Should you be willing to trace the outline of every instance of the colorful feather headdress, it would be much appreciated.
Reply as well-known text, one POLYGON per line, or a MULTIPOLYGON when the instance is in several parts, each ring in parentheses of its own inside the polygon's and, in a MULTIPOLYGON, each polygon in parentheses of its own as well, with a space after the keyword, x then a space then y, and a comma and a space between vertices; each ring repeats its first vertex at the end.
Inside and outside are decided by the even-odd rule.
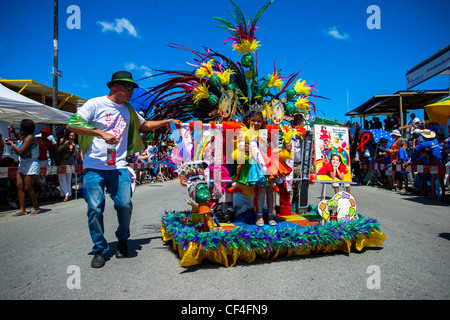
POLYGON ((232 34, 225 42, 232 41, 232 48, 243 55, 239 61, 234 61, 230 58, 209 48, 205 47, 205 52, 195 51, 179 45, 171 43, 171 47, 192 52, 195 56, 192 71, 173 71, 155 70, 153 77, 163 76, 168 77, 164 82, 151 88, 148 92, 148 107, 146 114, 152 113, 151 119, 157 120, 167 118, 174 118, 187 122, 194 120, 221 122, 226 121, 241 121, 245 115, 249 112, 251 103, 257 100, 264 108, 263 112, 268 122, 277 125, 281 125, 286 116, 291 116, 296 113, 308 114, 315 111, 315 105, 310 101, 310 97, 319 97, 312 94, 314 87, 306 84, 305 80, 295 81, 301 70, 287 76, 283 76, 280 69, 274 68, 273 72, 266 77, 259 77, 257 61, 257 50, 260 44, 255 32, 258 28, 257 24, 265 11, 274 1, 269 1, 260 8, 254 18, 245 19, 243 12, 234 1, 230 0, 234 9, 231 15, 233 21, 217 17, 212 17, 222 24, 217 26, 225 29, 232 34))

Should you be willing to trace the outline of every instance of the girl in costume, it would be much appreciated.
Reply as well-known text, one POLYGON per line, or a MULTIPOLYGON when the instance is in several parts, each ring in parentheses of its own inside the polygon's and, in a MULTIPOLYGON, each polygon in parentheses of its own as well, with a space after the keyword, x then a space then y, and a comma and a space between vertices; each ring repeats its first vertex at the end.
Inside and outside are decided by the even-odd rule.
POLYGON ((263 211, 263 205, 265 200, 267 203, 268 217, 269 225, 276 226, 275 215, 273 205, 273 185, 274 181, 270 179, 277 172, 271 172, 272 167, 269 158, 271 153, 278 152, 277 150, 270 150, 259 129, 266 129, 264 116, 260 110, 250 111, 244 121, 245 128, 243 128, 244 136, 240 142, 239 149, 248 153, 248 159, 238 170, 237 182, 245 185, 252 186, 256 188, 255 210, 256 214, 256 225, 260 227, 264 226, 263 211))
POLYGON ((261 154, 258 150, 257 139, 260 129, 265 129, 264 118, 261 111, 252 111, 244 118, 244 126, 242 129, 242 137, 240 138, 238 148, 240 154, 245 153, 245 163, 238 166, 236 178, 237 183, 252 187, 254 186, 263 185, 267 183, 265 176, 267 169, 264 162, 261 158, 261 154))

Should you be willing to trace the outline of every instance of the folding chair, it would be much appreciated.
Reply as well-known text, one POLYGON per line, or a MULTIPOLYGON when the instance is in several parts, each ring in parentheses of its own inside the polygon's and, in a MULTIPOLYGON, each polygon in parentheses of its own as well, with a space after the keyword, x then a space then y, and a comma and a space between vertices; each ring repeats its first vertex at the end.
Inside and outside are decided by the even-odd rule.
POLYGON ((47 182, 44 186, 44 188, 42 196, 47 200, 50 198, 53 200, 59 198, 60 196, 59 183, 58 176, 56 175, 48 175, 47 178, 47 182))
POLYGON ((162 165, 159 166, 159 171, 157 175, 157 178, 162 180, 163 183, 167 182, 165 181, 169 181, 171 180, 167 178, 163 173, 161 168, 164 166, 162 165))

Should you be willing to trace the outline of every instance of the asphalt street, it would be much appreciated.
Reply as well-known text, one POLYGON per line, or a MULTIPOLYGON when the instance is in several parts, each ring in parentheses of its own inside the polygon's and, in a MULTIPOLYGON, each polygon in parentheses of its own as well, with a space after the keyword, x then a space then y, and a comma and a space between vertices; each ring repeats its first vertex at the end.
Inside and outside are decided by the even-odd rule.
MULTIPOLYGON (((450 206, 412 195, 394 192, 371 186, 353 186, 351 191, 357 202, 357 211, 366 216, 377 218, 387 238, 381 247, 368 249, 362 252, 321 254, 302 257, 281 257, 272 261, 258 257, 254 263, 238 262, 236 266, 228 268, 206 260, 200 265, 186 268, 179 266, 179 256, 170 246, 163 243, 160 235, 161 217, 165 211, 187 209, 187 191, 176 180, 165 183, 147 184, 138 187, 133 197, 134 209, 132 220, 129 258, 117 260, 113 255, 117 242, 114 233, 118 225, 111 199, 107 200, 105 214, 106 236, 112 251, 104 267, 96 270, 90 267, 92 245, 87 226, 85 199, 43 205, 41 214, 34 216, 11 217, 12 211, 0 211, 0 299, 36 299, 79 300, 92 299, 207 300, 212 299, 267 300, 388 299, 408 300, 413 299, 449 299, 450 269, 450 206), (370 277, 378 273, 378 286, 370 286, 370 277)), ((318 205, 321 185, 316 183, 309 189, 309 202, 318 205)), ((327 187, 327 196, 331 196, 331 187, 327 187)))

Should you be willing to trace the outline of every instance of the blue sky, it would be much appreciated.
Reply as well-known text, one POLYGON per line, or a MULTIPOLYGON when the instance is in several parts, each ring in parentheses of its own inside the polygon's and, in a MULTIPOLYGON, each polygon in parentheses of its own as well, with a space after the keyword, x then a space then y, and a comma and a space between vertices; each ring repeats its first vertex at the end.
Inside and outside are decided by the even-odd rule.
MULTIPOLYGON (((450 1, 384 0, 301 1, 297 0, 275 0, 259 21, 256 36, 262 43, 258 53, 259 74, 265 75, 273 72, 274 64, 286 76, 303 68, 299 76, 310 84, 317 83, 318 94, 332 100, 312 99, 318 111, 317 115, 344 121, 347 110, 347 91, 350 111, 377 94, 389 94, 406 89, 406 71, 446 46, 450 43, 450 1), (380 7, 380 29, 368 29, 367 22, 372 13, 366 13, 370 4, 380 7)), ((131 70, 136 81, 151 73, 151 69, 178 70, 193 70, 186 62, 192 62, 193 54, 168 47, 170 41, 201 52, 205 45, 237 61, 240 57, 231 47, 231 42, 223 43, 230 36, 226 30, 215 27, 218 22, 211 17, 216 16, 230 20, 231 3, 227 0, 118 1, 114 0, 59 0, 59 68, 63 73, 63 78, 59 80, 59 89, 87 99, 107 94, 106 84, 110 79, 112 73, 119 70, 131 70), (80 29, 69 29, 66 24, 74 12, 66 10, 71 4, 80 7, 80 29)), ((31 79, 52 87, 53 41, 53 1, 28 1, 4 1, 0 6, 0 77, 7 79, 31 79)), ((247 18, 256 13, 267 0, 235 0, 247 18)), ((449 85, 449 75, 439 75, 413 89, 446 89, 449 85)), ((156 84, 160 79, 138 81, 145 88, 156 84)))

